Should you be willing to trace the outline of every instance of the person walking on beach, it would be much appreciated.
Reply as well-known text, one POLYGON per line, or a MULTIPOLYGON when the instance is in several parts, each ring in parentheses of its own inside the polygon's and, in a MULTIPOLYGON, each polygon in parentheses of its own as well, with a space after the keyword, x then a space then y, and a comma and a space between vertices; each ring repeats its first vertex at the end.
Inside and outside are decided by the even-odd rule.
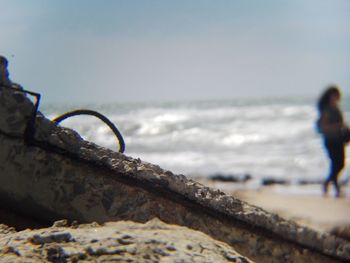
POLYGON ((318 128, 324 139, 324 143, 330 160, 330 172, 323 185, 323 192, 326 197, 329 183, 332 182, 335 188, 336 193, 335 196, 340 198, 341 194, 340 187, 338 182, 338 178, 340 173, 344 167, 345 163, 345 145, 350 139, 350 128, 345 124, 342 112, 339 107, 339 103, 341 99, 341 92, 337 86, 330 86, 322 94, 318 101, 318 109, 319 113, 318 128))

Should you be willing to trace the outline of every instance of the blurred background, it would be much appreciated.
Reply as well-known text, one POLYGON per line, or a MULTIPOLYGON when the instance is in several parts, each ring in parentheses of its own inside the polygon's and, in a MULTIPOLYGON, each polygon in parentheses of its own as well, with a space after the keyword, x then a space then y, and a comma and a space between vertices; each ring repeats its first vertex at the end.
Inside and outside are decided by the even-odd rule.
MULTIPOLYGON (((88 108, 96 110, 111 118, 124 135, 127 146, 126 154, 154 163, 178 173, 204 178, 216 175, 250 175, 250 187, 258 186, 266 177, 296 183, 303 181, 321 181, 328 172, 328 162, 315 127, 317 116, 315 104, 322 90, 330 83, 337 83, 344 93, 343 104, 346 120, 350 123, 350 1, 344 0, 278 0, 235 0, 180 0, 174 1, 152 0, 59 1, 49 0, 0 0, 0 31, 1 35, 0 52, 10 60, 11 79, 25 88, 42 93, 41 111, 51 117, 79 108, 88 108)), ((76 117, 63 123, 77 130, 87 139, 113 149, 117 148, 115 139, 105 125, 92 117, 76 117)), ((350 176, 348 167, 341 179, 346 181, 350 176)))

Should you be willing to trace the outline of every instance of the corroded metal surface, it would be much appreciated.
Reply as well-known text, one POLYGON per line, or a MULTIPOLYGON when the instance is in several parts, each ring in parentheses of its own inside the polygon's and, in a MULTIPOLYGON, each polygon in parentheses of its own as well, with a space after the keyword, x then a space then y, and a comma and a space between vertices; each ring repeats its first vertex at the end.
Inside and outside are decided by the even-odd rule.
POLYGON ((157 166, 112 151, 83 140, 75 131, 57 126, 40 114, 36 120, 36 133, 31 144, 25 143, 21 134, 32 104, 26 97, 15 92, 0 87, 0 194, 3 205, 8 205, 20 212, 34 216, 42 220, 55 220, 63 218, 85 222, 95 221, 100 222, 125 219, 144 222, 156 216, 167 223, 183 225, 206 233, 235 247, 239 252, 260 262, 335 262, 350 259, 350 243, 325 233, 320 233, 281 218, 219 191, 204 186, 181 175, 176 175, 157 166))

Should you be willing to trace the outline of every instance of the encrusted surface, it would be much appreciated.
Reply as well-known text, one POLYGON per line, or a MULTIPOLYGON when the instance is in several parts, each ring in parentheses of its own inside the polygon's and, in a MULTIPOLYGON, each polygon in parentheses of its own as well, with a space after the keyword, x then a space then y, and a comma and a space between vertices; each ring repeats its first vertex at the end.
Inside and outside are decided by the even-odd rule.
POLYGON ((233 248, 222 242, 217 241, 202 233, 183 227, 165 224, 156 218, 144 224, 129 221, 111 222, 102 226, 97 224, 78 225, 71 227, 59 222, 50 228, 12 233, 0 238, 0 254, 1 262, 136 262, 213 262, 217 263, 226 262, 247 263, 252 262, 247 258, 240 255, 233 248))

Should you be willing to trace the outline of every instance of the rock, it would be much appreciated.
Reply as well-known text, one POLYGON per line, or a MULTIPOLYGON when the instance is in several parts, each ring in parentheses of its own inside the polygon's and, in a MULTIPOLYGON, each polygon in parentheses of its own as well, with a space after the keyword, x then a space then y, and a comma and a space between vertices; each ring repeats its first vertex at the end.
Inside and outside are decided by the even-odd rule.
POLYGON ((237 262, 253 262, 236 252, 233 248, 198 231, 179 226, 166 224, 156 218, 144 224, 128 221, 110 222, 103 225, 88 224, 75 228, 64 226, 60 227, 54 226, 44 229, 11 233, 0 239, 0 252, 1 262, 78 262, 82 260, 86 262, 110 262, 114 261, 125 262, 237 262))
POLYGON ((45 233, 43 234, 37 234, 30 238, 30 241, 34 244, 40 244, 55 243, 68 242, 72 240, 71 234, 69 233, 57 233, 49 234, 45 233))
POLYGON ((231 182, 244 183, 252 179, 252 176, 248 174, 236 175, 235 175, 216 174, 209 176, 209 179, 213 181, 227 182, 231 182))
POLYGON ((302 185, 306 185, 317 184, 321 185, 323 182, 323 180, 319 179, 312 179, 304 178, 306 179, 301 179, 297 181, 297 184, 302 185))
POLYGON ((0 224, 0 238, 2 235, 6 235, 10 233, 15 233, 16 231, 14 227, 10 227, 6 225, 2 224, 0 224))
POLYGON ((350 225, 343 225, 335 227, 330 231, 330 233, 336 236, 344 239, 350 241, 350 225))
POLYGON ((59 220, 54 222, 52 226, 55 227, 64 227, 69 225, 68 222, 68 220, 64 219, 63 220, 59 220))
POLYGON ((11 90, 8 88, 0 86, 0 94, 1 98, 0 111, 2 115, 0 119, 0 126, 3 133, 11 134, 16 136, 20 136, 24 134, 28 123, 32 115, 33 109, 33 103, 27 98, 25 94, 20 91, 16 90, 11 90))
POLYGON ((288 185, 291 183, 287 180, 283 179, 272 178, 268 177, 267 178, 263 178, 262 181, 262 185, 266 186, 271 185, 276 185, 274 184, 283 185, 288 185))

